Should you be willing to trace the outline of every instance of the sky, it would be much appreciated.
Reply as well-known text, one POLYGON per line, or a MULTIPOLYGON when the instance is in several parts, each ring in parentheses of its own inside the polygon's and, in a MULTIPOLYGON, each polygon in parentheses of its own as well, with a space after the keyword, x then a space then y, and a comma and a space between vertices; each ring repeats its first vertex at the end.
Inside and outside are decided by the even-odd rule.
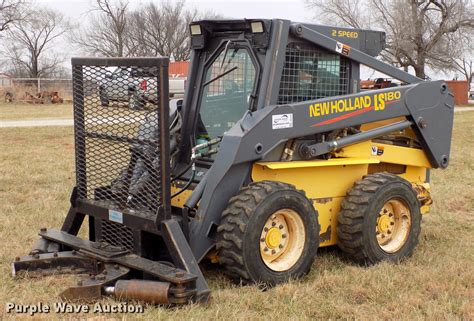
MULTIPOLYGON (((310 22, 315 15, 308 11, 303 0, 232 0, 228 1, 220 0, 186 0, 186 6, 195 7, 204 11, 212 11, 220 14, 226 17, 239 18, 281 18, 303 22, 310 22)), ((35 0, 39 4, 44 4, 62 12, 73 19, 79 19, 88 12, 95 2, 94 0, 35 0)), ((136 7, 148 2, 140 0, 129 0, 130 6, 136 7)), ((154 2, 161 2, 158 0, 154 0, 154 2)), ((175 0, 170 1, 175 2, 175 0)))

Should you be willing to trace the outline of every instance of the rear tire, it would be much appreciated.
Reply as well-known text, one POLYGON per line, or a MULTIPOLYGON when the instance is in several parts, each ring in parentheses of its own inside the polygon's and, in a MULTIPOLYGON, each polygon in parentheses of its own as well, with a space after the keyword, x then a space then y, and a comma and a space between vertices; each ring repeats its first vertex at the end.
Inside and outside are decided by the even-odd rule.
POLYGON ((337 231, 339 247, 352 259, 357 262, 369 265, 384 261, 397 262, 411 256, 417 244, 421 228, 421 217, 420 206, 416 193, 409 182, 395 175, 387 173, 378 173, 365 176, 355 184, 341 204, 341 210, 338 215, 338 226, 337 231))
POLYGON ((219 253, 219 263, 223 266, 226 273, 235 280, 245 283, 259 282, 269 285, 273 285, 306 275, 310 270, 315 258, 319 244, 319 229, 317 212, 302 191, 296 190, 294 186, 284 183, 269 181, 263 181, 251 184, 240 191, 238 195, 230 199, 227 209, 223 212, 221 223, 218 229, 217 246, 219 253))

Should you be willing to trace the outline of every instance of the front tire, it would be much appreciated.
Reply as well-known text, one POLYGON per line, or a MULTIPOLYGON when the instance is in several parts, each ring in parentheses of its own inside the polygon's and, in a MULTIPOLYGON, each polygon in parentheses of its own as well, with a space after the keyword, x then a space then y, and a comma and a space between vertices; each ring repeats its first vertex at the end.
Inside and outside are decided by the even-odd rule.
POLYGON ((302 191, 296 190, 294 186, 284 183, 269 181, 252 183, 247 187, 243 188, 238 195, 230 199, 227 209, 223 213, 221 223, 218 229, 217 246, 219 253, 219 261, 228 275, 235 280, 245 283, 259 282, 269 285, 273 285, 306 275, 310 270, 315 258, 319 244, 319 228, 317 212, 302 191))
POLYGON ((339 247, 346 253, 348 257, 359 263, 370 265, 383 261, 398 262, 412 255, 417 244, 421 228, 421 217, 420 206, 416 193, 409 182, 395 175, 387 173, 377 173, 366 176, 355 184, 341 204, 341 210, 338 215, 338 226, 337 231, 339 247))

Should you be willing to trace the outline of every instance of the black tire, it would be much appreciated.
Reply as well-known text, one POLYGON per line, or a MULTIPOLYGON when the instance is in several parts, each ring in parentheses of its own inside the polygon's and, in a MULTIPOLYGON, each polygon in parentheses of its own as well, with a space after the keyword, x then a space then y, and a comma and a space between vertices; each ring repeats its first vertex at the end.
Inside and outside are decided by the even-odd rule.
POLYGON ((109 106, 109 100, 107 95, 104 89, 100 88, 102 89, 99 89, 99 97, 101 105, 102 106, 107 107, 105 106, 109 106))
MULTIPOLYGON (((387 173, 378 173, 368 175, 356 182, 341 204, 341 210, 338 215, 338 226, 337 231, 339 248, 346 253, 348 257, 359 263, 369 265, 383 261, 398 262, 412 255, 414 250, 417 245, 421 228, 421 219, 420 206, 416 193, 409 182, 395 175, 387 173), (399 241, 399 246, 388 252, 384 250, 377 239, 379 214, 386 203, 392 201, 399 201, 410 211, 406 216, 410 218, 411 224, 404 235, 403 241, 399 241)), ((394 235, 398 232, 394 229, 394 235)))
MULTIPOLYGON (((262 181, 251 184, 240 191, 238 195, 230 199, 227 209, 223 212, 220 226, 218 227, 217 246, 219 253, 219 263, 223 266, 225 271, 232 279, 246 283, 263 283, 269 285, 273 285, 306 275, 310 270, 315 259, 319 243, 319 232, 318 215, 312 204, 306 197, 303 191, 297 191, 293 185, 271 181, 262 181), (297 260, 289 269, 282 271, 275 271, 268 267, 262 258, 260 250, 261 234, 268 220, 273 214, 282 209, 292 210, 302 221, 305 233, 303 250, 299 256, 294 256, 297 260)), ((288 242, 292 242, 290 234, 288 242)))

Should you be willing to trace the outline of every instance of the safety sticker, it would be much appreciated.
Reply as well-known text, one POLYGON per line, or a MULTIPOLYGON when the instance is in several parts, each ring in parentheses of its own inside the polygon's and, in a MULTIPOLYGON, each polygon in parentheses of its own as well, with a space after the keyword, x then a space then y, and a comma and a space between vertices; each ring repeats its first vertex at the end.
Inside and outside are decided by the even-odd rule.
POLYGON ((336 45, 336 52, 337 52, 344 55, 349 55, 351 47, 340 42, 337 42, 336 45))
POLYGON ((109 209, 109 220, 112 221, 123 224, 123 215, 122 213, 118 211, 112 210, 109 209))
POLYGON ((272 129, 276 129, 291 128, 293 127, 293 115, 291 112, 290 114, 286 114, 272 115, 272 129))
POLYGON ((373 156, 382 156, 384 152, 384 147, 382 146, 372 146, 371 148, 371 152, 373 156))

